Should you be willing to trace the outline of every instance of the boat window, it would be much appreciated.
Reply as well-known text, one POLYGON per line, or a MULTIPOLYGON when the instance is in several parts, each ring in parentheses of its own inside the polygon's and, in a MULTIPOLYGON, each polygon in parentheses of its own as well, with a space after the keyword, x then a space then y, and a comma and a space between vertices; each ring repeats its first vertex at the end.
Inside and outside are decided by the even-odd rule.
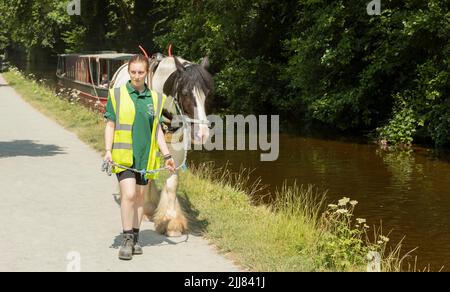
POLYGON ((109 87, 109 82, 110 82, 109 78, 108 67, 108 60, 104 59, 100 59, 99 63, 100 73, 100 77, 99 84, 98 84, 100 87, 107 88, 109 87))

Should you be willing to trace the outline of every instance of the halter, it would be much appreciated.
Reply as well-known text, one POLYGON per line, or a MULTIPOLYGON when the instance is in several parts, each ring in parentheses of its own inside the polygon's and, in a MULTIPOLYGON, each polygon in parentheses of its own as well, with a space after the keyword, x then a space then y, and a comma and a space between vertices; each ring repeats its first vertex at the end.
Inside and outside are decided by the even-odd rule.
POLYGON ((181 117, 183 124, 189 124, 187 123, 194 124, 204 124, 210 126, 211 122, 207 120, 193 119, 190 118, 186 115, 184 113, 181 106, 180 105, 178 97, 178 93, 176 93, 175 98, 174 96, 173 101, 176 107, 176 109, 181 117))

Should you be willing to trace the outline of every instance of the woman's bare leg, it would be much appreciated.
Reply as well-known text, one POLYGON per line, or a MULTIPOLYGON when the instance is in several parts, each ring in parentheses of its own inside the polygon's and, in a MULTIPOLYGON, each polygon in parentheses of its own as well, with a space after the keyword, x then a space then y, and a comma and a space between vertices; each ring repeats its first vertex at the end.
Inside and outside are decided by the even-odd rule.
POLYGON ((122 225, 124 233, 123 236, 123 240, 121 248, 119 250, 119 259, 124 260, 132 260, 134 241, 134 236, 132 231, 133 223, 135 212, 134 208, 136 197, 136 179, 132 178, 122 180, 119 184, 120 185, 121 199, 121 209, 122 225))
POLYGON ((135 212, 135 203, 137 195, 137 190, 136 181, 133 177, 128 179, 125 179, 120 182, 121 202, 121 211, 123 231, 127 231, 132 230, 134 222, 135 212))

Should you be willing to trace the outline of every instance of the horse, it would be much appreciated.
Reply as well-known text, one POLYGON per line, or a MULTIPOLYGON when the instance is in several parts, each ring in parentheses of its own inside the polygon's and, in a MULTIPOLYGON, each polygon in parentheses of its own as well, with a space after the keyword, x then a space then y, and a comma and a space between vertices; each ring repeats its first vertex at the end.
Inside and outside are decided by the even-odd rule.
MULTIPOLYGON (((209 57, 204 57, 199 65, 179 57, 173 56, 166 57, 161 54, 156 54, 149 59, 149 73, 147 79, 147 86, 157 92, 164 93, 167 97, 163 110, 164 124, 163 128, 166 135, 166 141, 170 152, 177 166, 185 164, 187 156, 187 147, 190 143, 204 145, 207 141, 210 134, 206 112, 206 101, 214 91, 214 82, 212 76, 208 71, 209 67, 209 57)), ((144 214, 150 220, 154 222, 156 231, 169 237, 177 237, 188 232, 188 221, 177 197, 177 190, 179 179, 179 167, 176 172, 170 175, 163 185, 161 192, 157 188, 155 182, 151 181, 149 196, 145 198, 144 214)), ((130 78, 128 72, 128 65, 125 64, 114 73, 110 88, 116 88, 125 84, 130 78)))

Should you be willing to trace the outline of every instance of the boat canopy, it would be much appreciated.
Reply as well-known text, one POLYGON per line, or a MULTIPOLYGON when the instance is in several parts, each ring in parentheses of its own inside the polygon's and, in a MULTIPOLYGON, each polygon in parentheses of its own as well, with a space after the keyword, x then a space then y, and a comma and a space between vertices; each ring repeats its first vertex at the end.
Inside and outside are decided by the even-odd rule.
POLYGON ((108 52, 106 53, 102 53, 82 54, 61 54, 57 56, 62 57, 68 57, 89 58, 102 59, 117 60, 121 60, 126 61, 130 59, 134 56, 133 54, 121 53, 112 52, 108 52))

